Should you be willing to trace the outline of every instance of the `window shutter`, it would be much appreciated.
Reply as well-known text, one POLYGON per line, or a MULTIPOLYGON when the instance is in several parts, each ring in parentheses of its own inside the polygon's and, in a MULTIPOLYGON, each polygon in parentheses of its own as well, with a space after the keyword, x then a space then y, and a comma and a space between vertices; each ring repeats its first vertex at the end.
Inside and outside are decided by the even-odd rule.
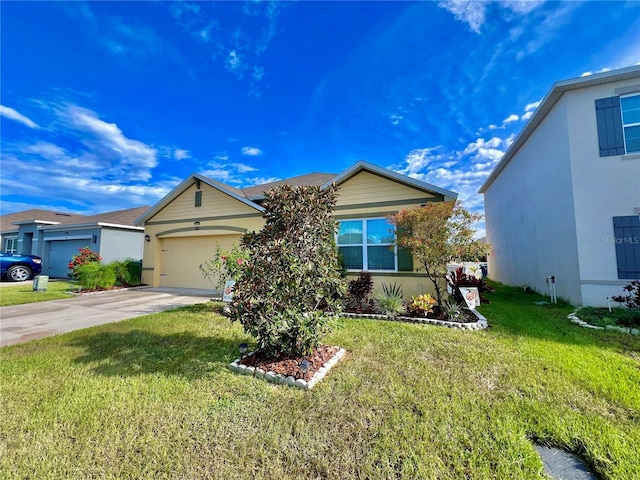
POLYGON ((398 263, 398 271, 414 271, 413 264, 413 258, 406 249, 398 247, 397 251, 398 263))
POLYGON ((598 137, 600 157, 625 154, 623 132, 619 96, 614 96, 595 100, 598 137))
POLYGON ((202 191, 196 191, 195 194, 195 207, 199 207, 202 206, 202 191))
POLYGON ((615 245, 617 261, 618 275, 618 279, 640 279, 640 216, 634 215, 632 216, 625 216, 613 217, 615 245))

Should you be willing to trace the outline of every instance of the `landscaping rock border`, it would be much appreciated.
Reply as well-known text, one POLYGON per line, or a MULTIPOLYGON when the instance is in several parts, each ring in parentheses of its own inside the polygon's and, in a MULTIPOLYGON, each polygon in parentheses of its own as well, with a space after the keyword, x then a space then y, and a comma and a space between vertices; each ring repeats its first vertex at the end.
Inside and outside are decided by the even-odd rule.
POLYGON ((486 318, 476 310, 468 310, 471 312, 479 319, 475 322, 458 322, 446 321, 428 318, 400 316, 395 318, 384 315, 376 314, 367 314, 347 313, 343 312, 342 315, 353 318, 360 318, 386 320, 433 325, 464 330, 485 330, 488 326, 488 322, 486 318))
MULTIPOLYGON (((281 384, 305 390, 310 390, 327 375, 328 371, 343 358, 346 352, 345 348, 335 347, 340 349, 316 372, 315 372, 309 381, 302 379, 296 379, 292 376, 286 376, 251 366, 247 366, 240 363, 241 358, 234 360, 229 366, 230 369, 241 374, 248 375, 276 384, 281 384)), ((244 357, 251 356, 255 352, 251 352, 244 357)))
POLYGON ((130 287, 107 289, 103 290, 87 291, 75 291, 71 290, 67 291, 67 293, 78 296, 97 295, 127 291, 132 290, 137 290, 148 289, 153 288, 149 285, 141 285, 139 286, 130 287))
POLYGON ((588 328, 596 330, 610 330, 628 334, 636 336, 640 335, 640 329, 636 329, 627 327, 623 327, 614 325, 607 325, 606 327, 602 327, 590 324, 580 319, 576 314, 577 310, 566 316, 573 322, 584 328, 588 328))

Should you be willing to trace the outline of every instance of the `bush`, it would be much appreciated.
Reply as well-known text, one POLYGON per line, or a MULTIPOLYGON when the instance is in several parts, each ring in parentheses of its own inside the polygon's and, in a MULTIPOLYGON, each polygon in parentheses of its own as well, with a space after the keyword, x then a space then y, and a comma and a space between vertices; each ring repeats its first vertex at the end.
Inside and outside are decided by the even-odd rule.
POLYGON ((142 270, 142 265, 141 261, 132 258, 128 258, 120 261, 115 261, 110 264, 114 270, 117 285, 128 287, 129 286, 136 286, 141 284, 142 270))
POLYGON ((68 264, 68 268, 72 271, 69 277, 76 278, 76 274, 75 271, 76 267, 89 263, 102 261, 102 257, 98 253, 93 251, 88 247, 83 247, 78 250, 80 252, 73 256, 68 264))
POLYGON ((106 265, 100 262, 89 262, 83 264, 77 265, 74 270, 74 276, 83 287, 87 289, 96 289, 100 290, 112 288, 116 281, 115 265, 111 264, 106 265))
POLYGON ((625 295, 613 296, 612 299, 617 302, 621 303, 629 308, 640 308, 640 281, 633 281, 626 285, 623 289, 631 294, 625 295))
POLYGON ((235 286, 233 300, 230 305, 230 314, 232 321, 239 321, 246 332, 257 337, 259 349, 269 356, 286 355, 298 355, 310 353, 318 346, 323 335, 330 331, 341 311, 341 301, 346 289, 340 274, 340 267, 334 237, 336 225, 331 212, 335 209, 337 188, 295 187, 284 185, 265 193, 264 212, 265 224, 261 232, 244 234, 241 245, 247 250, 247 264, 235 286))
POLYGON ((215 256, 199 266, 205 278, 212 282, 212 283, 217 290, 223 290, 226 280, 232 280, 237 282, 242 276, 246 267, 248 259, 248 251, 243 247, 238 245, 234 242, 230 251, 223 251, 218 243, 213 255, 215 256))
POLYGON ((409 312, 417 316, 426 317, 428 313, 433 313, 433 308, 437 302, 430 294, 424 294, 417 296, 412 296, 412 300, 408 307, 409 312))
POLYGON ((361 271, 358 278, 359 279, 351 280, 348 285, 348 296, 347 303, 349 307, 356 309, 367 309, 369 302, 369 297, 373 290, 374 284, 371 273, 366 271, 361 271))
POLYGON ((393 318, 397 317, 404 309, 402 290, 395 283, 392 285, 387 285, 383 283, 382 286, 383 293, 378 295, 375 302, 377 311, 390 317, 393 318))

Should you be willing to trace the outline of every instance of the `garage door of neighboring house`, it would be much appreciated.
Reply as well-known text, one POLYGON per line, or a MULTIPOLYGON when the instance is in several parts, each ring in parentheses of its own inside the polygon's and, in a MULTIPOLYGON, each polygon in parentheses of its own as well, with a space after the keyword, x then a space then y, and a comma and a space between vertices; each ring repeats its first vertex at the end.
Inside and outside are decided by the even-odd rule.
POLYGON ((77 254, 79 249, 84 247, 91 246, 91 238, 86 239, 79 239, 61 240, 47 241, 45 246, 48 250, 48 254, 45 259, 46 263, 44 271, 42 273, 51 276, 49 277, 67 278, 69 273, 68 264, 73 256, 77 254))
POLYGON ((160 286, 171 287, 213 289, 212 283, 203 276, 199 266, 212 258, 218 241, 223 250, 230 249, 234 241, 239 242, 240 235, 218 235, 214 236, 181 237, 171 238, 161 238, 160 286))

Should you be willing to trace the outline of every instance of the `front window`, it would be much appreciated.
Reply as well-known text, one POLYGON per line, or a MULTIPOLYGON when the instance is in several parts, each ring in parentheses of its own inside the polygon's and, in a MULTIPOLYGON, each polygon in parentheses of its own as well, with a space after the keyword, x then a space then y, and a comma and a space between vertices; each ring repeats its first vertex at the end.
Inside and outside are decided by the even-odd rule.
POLYGON ((337 244, 348 270, 397 271, 397 262, 395 248, 395 238, 394 227, 383 218, 378 219, 346 220, 339 222, 339 228, 337 238, 337 244))
POLYGON ((635 95, 633 96, 621 97, 620 101, 622 117, 624 137, 625 141, 625 149, 627 154, 636 152, 640 152, 640 95, 635 95))
POLYGON ((17 237, 7 237, 5 241, 5 252, 8 253, 16 253, 17 251, 17 237))

